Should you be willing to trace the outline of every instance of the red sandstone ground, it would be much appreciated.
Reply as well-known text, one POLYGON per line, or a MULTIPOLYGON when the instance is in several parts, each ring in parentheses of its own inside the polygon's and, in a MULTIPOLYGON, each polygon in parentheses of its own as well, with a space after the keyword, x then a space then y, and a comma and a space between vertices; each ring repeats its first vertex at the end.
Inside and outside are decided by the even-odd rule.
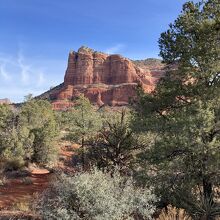
POLYGON ((14 207, 12 206, 16 206, 16 203, 29 201, 33 198, 36 193, 40 193, 41 192, 48 186, 49 182, 50 176, 47 172, 47 174, 40 174, 40 172, 38 169, 38 174, 31 174, 29 178, 31 179, 32 183, 33 184, 27 184, 23 182, 21 178, 10 180, 9 181, 5 186, 0 187, 0 208, 3 209, 10 209, 14 207))
MULTIPOLYGON (((51 179, 53 178, 53 174, 50 174, 48 170, 44 169, 33 169, 28 177, 29 180, 31 180, 31 184, 29 184, 25 183, 24 178, 18 178, 10 179, 8 180, 6 185, 4 186, 0 186, 0 217, 8 213, 4 210, 11 210, 16 209, 16 205, 20 204, 18 203, 27 202, 25 203, 31 202, 35 196, 40 193, 47 188, 50 183, 51 179)), ((77 146, 68 147, 65 146, 61 147, 60 155, 63 159, 58 163, 58 167, 56 167, 60 170, 62 170, 65 172, 74 172, 73 168, 68 167, 68 165, 70 161, 76 147, 77 146)))

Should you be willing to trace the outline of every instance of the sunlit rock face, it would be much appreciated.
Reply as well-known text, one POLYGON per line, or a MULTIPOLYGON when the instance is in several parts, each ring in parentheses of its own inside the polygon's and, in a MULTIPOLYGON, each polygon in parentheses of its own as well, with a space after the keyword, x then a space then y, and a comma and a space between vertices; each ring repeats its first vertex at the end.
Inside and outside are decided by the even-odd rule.
POLYGON ((67 68, 64 79, 64 83, 54 90, 49 91, 49 97, 56 104, 56 108, 59 108, 59 103, 62 103, 62 109, 66 102, 67 103, 79 95, 84 94, 92 103, 100 106, 104 105, 115 106, 119 106, 128 105, 130 98, 134 99, 136 95, 136 88, 138 84, 142 85, 145 91, 149 92, 153 91, 157 82, 164 74, 163 65, 160 60, 153 59, 149 59, 141 61, 133 61, 116 54, 110 55, 104 53, 98 52, 86 47, 81 47, 77 52, 71 51, 69 55, 67 68))
POLYGON ((9 99, 5 98, 6 99, 0 99, 0 105, 3 104, 11 104, 11 101, 9 99))

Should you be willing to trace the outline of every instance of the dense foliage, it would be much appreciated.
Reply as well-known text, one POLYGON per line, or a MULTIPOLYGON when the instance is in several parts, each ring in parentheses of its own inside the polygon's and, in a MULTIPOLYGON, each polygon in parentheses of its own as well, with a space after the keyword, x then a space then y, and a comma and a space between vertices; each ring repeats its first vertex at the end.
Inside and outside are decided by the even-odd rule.
POLYGON ((1 161, 3 161, 6 168, 9 169, 19 168, 23 166, 24 165, 26 160, 30 159, 33 152, 33 148, 32 147, 34 139, 33 135, 31 134, 29 129, 28 129, 19 122, 19 118, 16 112, 13 112, 11 108, 7 105, 1 105, 0 108, 0 144, 0 155, 1 161))
POLYGON ((20 113, 20 120, 23 125, 27 127, 34 136, 34 140, 32 148, 33 148, 32 162, 35 162, 48 165, 56 160, 57 150, 56 141, 59 134, 55 115, 53 111, 49 102, 42 100, 30 100, 25 103, 22 107, 20 113))
POLYGON ((45 192, 38 206, 40 212, 45 219, 58 219, 67 220, 73 219, 78 220, 82 219, 87 220, 112 220, 135 219, 139 216, 139 219, 150 219, 155 210, 154 203, 157 201, 151 189, 141 188, 136 188, 132 179, 133 178, 124 178, 117 172, 112 175, 99 171, 95 169, 90 172, 75 174, 77 175, 71 177, 65 176, 60 177, 59 181, 55 183, 51 189, 45 192))
POLYGON ((0 105, 0 153, 1 161, 5 161, 6 169, 16 169, 28 164, 30 162, 35 162, 44 165, 48 165, 56 159, 57 152, 55 144, 57 134, 57 128, 55 118, 49 102, 40 100, 38 101, 34 100, 30 100, 25 103, 20 109, 16 109, 11 106, 5 105, 0 105))
POLYGON ((97 135, 92 138, 89 142, 86 148, 86 157, 89 164, 95 165, 99 168, 103 168, 109 170, 114 170, 116 166, 121 172, 126 173, 130 171, 135 165, 135 161, 137 153, 140 152, 144 145, 144 142, 140 140, 140 138, 134 133, 130 127, 129 120, 129 114, 125 110, 121 110, 123 111, 119 113, 114 113, 117 117, 109 119, 104 119, 102 127, 97 133, 97 135))
POLYGON ((85 164, 85 149, 86 143, 88 139, 95 135, 101 126, 101 120, 100 115, 94 108, 90 102, 89 99, 81 95, 75 101, 74 107, 66 112, 67 113, 63 114, 64 118, 63 123, 67 125, 63 127, 65 128, 67 132, 66 139, 79 144, 80 144, 81 148, 80 147, 82 163, 83 167, 85 164))
POLYGON ((186 209, 196 219, 213 219, 220 214, 218 189, 220 180, 220 166, 219 162, 220 158, 220 90, 219 80, 220 68, 220 2, 217 0, 209 0, 197 3, 189 2, 184 4, 182 13, 180 15, 170 27, 168 31, 162 34, 159 42, 162 56, 164 61, 167 65, 167 74, 159 83, 154 93, 147 95, 140 91, 140 97, 134 121, 134 126, 137 130, 151 133, 154 143, 151 148, 140 154, 140 162, 143 168, 140 173, 146 178, 158 184, 158 192, 166 203, 170 203, 186 209))

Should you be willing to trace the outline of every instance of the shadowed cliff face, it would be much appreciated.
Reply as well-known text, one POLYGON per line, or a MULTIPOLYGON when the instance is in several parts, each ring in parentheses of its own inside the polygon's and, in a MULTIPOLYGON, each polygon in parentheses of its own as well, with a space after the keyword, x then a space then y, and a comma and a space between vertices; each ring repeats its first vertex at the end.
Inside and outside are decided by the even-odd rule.
POLYGON ((53 100, 53 105, 55 109, 67 107, 70 105, 67 100, 71 100, 75 97, 82 93, 89 98, 91 102, 100 106, 104 104, 112 106, 119 106, 128 105, 130 98, 135 98, 136 94, 136 90, 135 89, 138 84, 141 84, 146 92, 150 92, 154 89, 157 82, 164 74, 163 68, 164 67, 159 60, 152 59, 140 61, 132 61, 119 55, 110 55, 99 52, 96 52, 91 49, 82 46, 77 52, 70 52, 68 61, 68 65, 64 79, 64 83, 57 89, 50 91, 49 96, 53 100))

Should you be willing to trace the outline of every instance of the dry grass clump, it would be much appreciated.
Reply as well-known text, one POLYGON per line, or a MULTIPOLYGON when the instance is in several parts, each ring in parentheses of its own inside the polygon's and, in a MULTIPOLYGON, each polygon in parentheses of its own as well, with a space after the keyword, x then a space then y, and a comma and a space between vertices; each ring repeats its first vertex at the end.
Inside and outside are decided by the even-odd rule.
POLYGON ((186 213, 184 209, 179 209, 175 207, 169 206, 168 205, 167 209, 163 209, 161 213, 157 219, 155 220, 192 220, 192 218, 186 213))
POLYGON ((5 186, 7 183, 7 179, 4 175, 0 175, 0 186, 5 186))
POLYGON ((26 212, 30 212, 31 210, 31 205, 29 201, 23 200, 24 201, 19 201, 15 203, 14 202, 13 209, 13 210, 18 211, 26 212))

